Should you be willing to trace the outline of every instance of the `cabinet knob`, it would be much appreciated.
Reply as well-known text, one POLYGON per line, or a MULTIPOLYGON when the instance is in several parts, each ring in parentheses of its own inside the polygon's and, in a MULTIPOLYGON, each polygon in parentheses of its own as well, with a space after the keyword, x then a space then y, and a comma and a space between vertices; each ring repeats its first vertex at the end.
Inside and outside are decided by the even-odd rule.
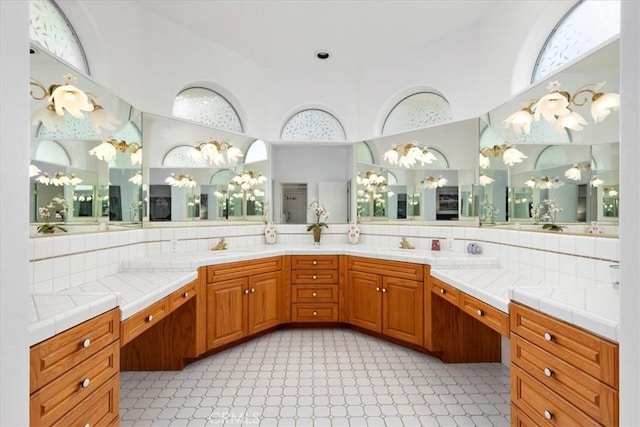
POLYGON ((316 280, 317 278, 316 274, 315 276, 314 274, 312 277, 313 280, 316 280))
POLYGON ((81 383, 82 388, 86 388, 90 385, 90 381, 91 382, 89 378, 85 378, 81 383))
POLYGON ((382 288, 382 292, 385 293, 387 292, 387 289, 386 288, 382 288))
POLYGON ((315 260, 313 260, 312 263, 313 265, 317 265, 317 261, 315 260))
POLYGON ((377 287, 375 288, 376 292, 380 292, 381 291, 380 287, 377 287))
POLYGON ((244 294, 249 294, 250 290, 249 292, 249 289, 245 289, 247 290, 244 290, 244 294))
POLYGON ((90 427, 92 426, 88 423, 87 423, 83 426, 86 427, 90 427))
POLYGON ((153 319, 153 314, 152 316, 151 314, 147 316, 146 320, 147 322, 151 322, 153 319))
POLYGON ((545 419, 550 420, 553 418, 553 413, 547 410, 545 410, 543 414, 544 414, 545 419))
POLYGON ((255 291, 255 288, 251 288, 250 291, 251 293, 255 293, 256 289, 255 291))
POLYGON ((478 316, 483 316, 484 314, 484 312, 480 309, 478 309, 477 312, 478 316))
POLYGON ((553 336, 550 333, 546 332, 545 331, 544 335, 543 335, 545 340, 550 342, 551 341, 553 340, 553 336))
POLYGON ((91 342, 92 341, 88 338, 87 337, 84 341, 83 339, 82 346, 84 348, 88 348, 90 346, 91 342))
POLYGON ((183 294, 183 298, 187 298, 189 294, 190 293, 186 292, 183 294))
POLYGON ((316 291, 315 293, 314 291, 312 294, 313 297, 316 297, 317 295, 316 291))
POLYGON ((446 292, 447 291, 443 288, 441 288, 440 291, 441 294, 445 294, 446 292))
POLYGON ((317 316, 318 312, 317 314, 317 311, 313 311, 312 315, 313 313, 313 316, 317 316))
POLYGON ((544 371, 545 376, 550 377, 552 376, 553 372, 552 370, 547 367, 546 368, 545 366, 544 371))

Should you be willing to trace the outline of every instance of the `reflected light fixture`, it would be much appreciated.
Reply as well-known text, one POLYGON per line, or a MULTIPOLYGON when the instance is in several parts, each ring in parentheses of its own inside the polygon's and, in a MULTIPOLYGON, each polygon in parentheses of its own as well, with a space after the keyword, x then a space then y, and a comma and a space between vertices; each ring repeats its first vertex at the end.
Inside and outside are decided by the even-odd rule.
POLYGON ((240 157, 244 157, 242 151, 228 142, 218 142, 212 138, 210 139, 199 143, 188 152, 189 158, 199 163, 205 161, 209 162, 209 164, 221 165, 226 163, 230 163, 238 161, 240 157))
POLYGON ((613 188, 604 188, 603 190, 603 194, 606 196, 611 197, 615 197, 619 195, 618 191, 613 188))
POLYGON ((74 174, 66 175, 62 172, 58 172, 51 178, 46 172, 36 178, 36 181, 42 184, 47 185, 61 186, 68 185, 77 185, 83 182, 83 180, 74 174))
POLYGON ((142 147, 139 143, 135 142, 128 143, 128 142, 121 140, 117 140, 112 137, 109 137, 100 144, 89 151, 89 154, 96 156, 99 160, 109 161, 115 158, 118 150, 123 153, 130 152, 131 154, 130 160, 132 165, 142 164, 142 147))
POLYGON ((365 187, 366 191, 370 191, 383 190, 386 188, 386 179, 383 175, 379 174, 374 171, 369 171, 358 174, 356 178, 357 184, 365 187))
POLYGON ((132 183, 137 185, 141 185, 142 183, 142 173, 141 171, 137 171, 137 172, 135 175, 128 179, 128 181, 132 183))
POLYGON ((495 157, 502 155, 504 164, 508 166, 512 166, 516 163, 521 163, 528 157, 512 145, 507 143, 500 145, 495 145, 492 147, 482 147, 480 150, 479 161, 481 168, 486 169, 489 165, 489 157, 495 157))
POLYGON ((217 198, 223 198, 223 199, 227 197, 228 191, 227 189, 219 189, 215 191, 214 194, 217 198))
POLYGON ((495 180, 487 175, 485 174, 480 174, 479 179, 479 184, 482 186, 484 186, 492 184, 495 180))
POLYGON ((601 179, 597 177, 597 175, 591 179, 590 184, 592 187, 596 187, 596 188, 603 184, 604 184, 604 180, 601 179))
POLYGON ((506 118, 503 123, 506 128, 512 127, 517 134, 530 134, 532 120, 539 121, 541 116, 548 122, 554 125, 554 129, 559 133, 563 133, 567 128, 578 132, 588 123, 580 114, 572 110, 572 107, 582 107, 591 102, 591 115, 595 123, 601 122, 609 115, 612 110, 618 110, 620 106, 620 95, 616 93, 604 93, 600 91, 606 82, 585 85, 572 94, 569 92, 560 90, 560 83, 552 80, 547 87, 550 93, 538 99, 532 100, 520 110, 506 118))
POLYGON ((558 188, 565 183, 555 176, 555 178, 551 178, 547 176, 541 176, 539 177, 534 177, 524 182, 524 185, 530 188, 549 189, 553 189, 558 188))
POLYGON ((409 168, 414 166, 419 161, 421 165, 430 164, 437 160, 437 157, 425 146, 421 146, 415 141, 414 141, 404 145, 393 144, 392 148, 383 154, 383 159, 393 165, 397 165, 401 167, 409 168))
POLYGON ((30 164, 29 167, 29 178, 38 176, 41 172, 41 170, 36 166, 32 164, 30 164))
POLYGON ((180 188, 194 188, 197 184, 197 183, 192 176, 184 174, 180 174, 176 175, 172 172, 171 175, 165 179, 166 183, 172 186, 180 188))
POLYGON ((582 170, 587 172, 591 170, 591 163, 579 163, 572 166, 572 167, 565 171, 564 176, 569 179, 576 181, 580 181, 582 178, 582 170))
POLYGON ((435 189, 441 187, 442 187, 448 183, 447 179, 446 179, 441 176, 437 177, 432 176, 428 176, 423 179, 420 182, 418 186, 421 188, 431 189, 435 189))
POLYGON ((247 191, 254 187, 267 181, 267 177, 262 175, 258 172, 250 171, 246 171, 233 177, 229 185, 230 189, 235 189, 235 186, 240 186, 241 190, 247 191))

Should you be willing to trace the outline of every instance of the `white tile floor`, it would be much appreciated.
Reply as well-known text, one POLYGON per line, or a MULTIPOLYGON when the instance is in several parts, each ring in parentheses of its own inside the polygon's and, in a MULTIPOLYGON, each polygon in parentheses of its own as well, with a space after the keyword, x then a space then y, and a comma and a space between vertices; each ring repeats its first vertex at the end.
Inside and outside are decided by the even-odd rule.
POLYGON ((274 332, 192 364, 181 372, 121 372, 121 427, 135 426, 375 426, 508 426, 510 412, 509 369, 501 364, 444 364, 432 357, 347 329, 292 329, 274 332))

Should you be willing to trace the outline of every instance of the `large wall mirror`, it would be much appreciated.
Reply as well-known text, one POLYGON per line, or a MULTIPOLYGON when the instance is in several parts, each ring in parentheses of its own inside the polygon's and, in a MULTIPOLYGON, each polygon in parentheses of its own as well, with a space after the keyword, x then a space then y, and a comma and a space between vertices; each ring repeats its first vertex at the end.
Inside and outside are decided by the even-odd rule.
POLYGON ((406 220, 436 222, 443 224, 477 225, 477 192, 476 185, 478 137, 478 119, 440 125, 404 133, 376 138, 358 143, 356 147, 357 159, 356 194, 357 213, 361 221, 402 221, 406 220), (412 158, 413 153, 418 157, 412 158))
POLYGON ((147 154, 145 160, 146 177, 144 185, 145 221, 161 223, 189 221, 262 221, 268 215, 269 187, 269 165, 267 145, 264 141, 241 134, 222 130, 180 119, 144 114, 144 127, 145 137, 155 149, 147 154), (227 155, 234 150, 240 150, 241 156, 227 155), (209 154, 221 157, 205 157, 209 154))
POLYGON ((480 144, 481 204, 480 221, 485 224, 504 223, 564 224, 568 225, 585 223, 585 231, 590 222, 617 224, 620 200, 619 185, 619 114, 616 108, 605 108, 605 113, 599 117, 594 102, 608 93, 619 94, 619 41, 615 40, 606 44, 589 55, 520 94, 509 102, 491 111, 481 122, 480 144), (535 117, 535 101, 545 97, 557 102, 559 98, 553 99, 555 91, 565 91, 576 100, 567 106, 572 111, 581 115, 582 119, 566 127, 558 126, 559 119, 553 124, 545 118, 545 114, 558 115, 552 110, 541 110, 537 121, 535 117), (504 122, 518 110, 534 109, 532 122, 504 122), (504 152, 511 146, 525 156, 510 164, 504 152))
POLYGON ((63 230, 96 231, 102 222, 114 225, 140 225, 142 216, 141 183, 141 157, 142 151, 141 114, 129 104, 57 58, 32 46, 30 85, 32 120, 30 149, 31 155, 30 178, 30 221, 40 233, 48 231, 47 224, 59 224, 53 231, 63 230), (99 155, 89 154, 100 145, 99 155))

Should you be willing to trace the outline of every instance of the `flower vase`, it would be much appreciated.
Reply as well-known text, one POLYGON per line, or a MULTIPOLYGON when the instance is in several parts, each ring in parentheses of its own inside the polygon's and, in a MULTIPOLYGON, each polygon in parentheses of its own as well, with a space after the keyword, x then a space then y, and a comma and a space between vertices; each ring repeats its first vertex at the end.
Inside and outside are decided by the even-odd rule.
POLYGON ((265 234, 266 242, 269 246, 275 244, 277 235, 276 234, 276 229, 275 225, 270 222, 267 222, 267 225, 265 229, 265 234))
POLYGON ((357 226, 356 222, 354 222, 349 226, 348 233, 348 237, 350 244, 354 245, 358 243, 359 239, 360 231, 357 226))
POLYGON ((314 228, 313 231, 314 245, 320 245, 321 237, 321 228, 314 228))

